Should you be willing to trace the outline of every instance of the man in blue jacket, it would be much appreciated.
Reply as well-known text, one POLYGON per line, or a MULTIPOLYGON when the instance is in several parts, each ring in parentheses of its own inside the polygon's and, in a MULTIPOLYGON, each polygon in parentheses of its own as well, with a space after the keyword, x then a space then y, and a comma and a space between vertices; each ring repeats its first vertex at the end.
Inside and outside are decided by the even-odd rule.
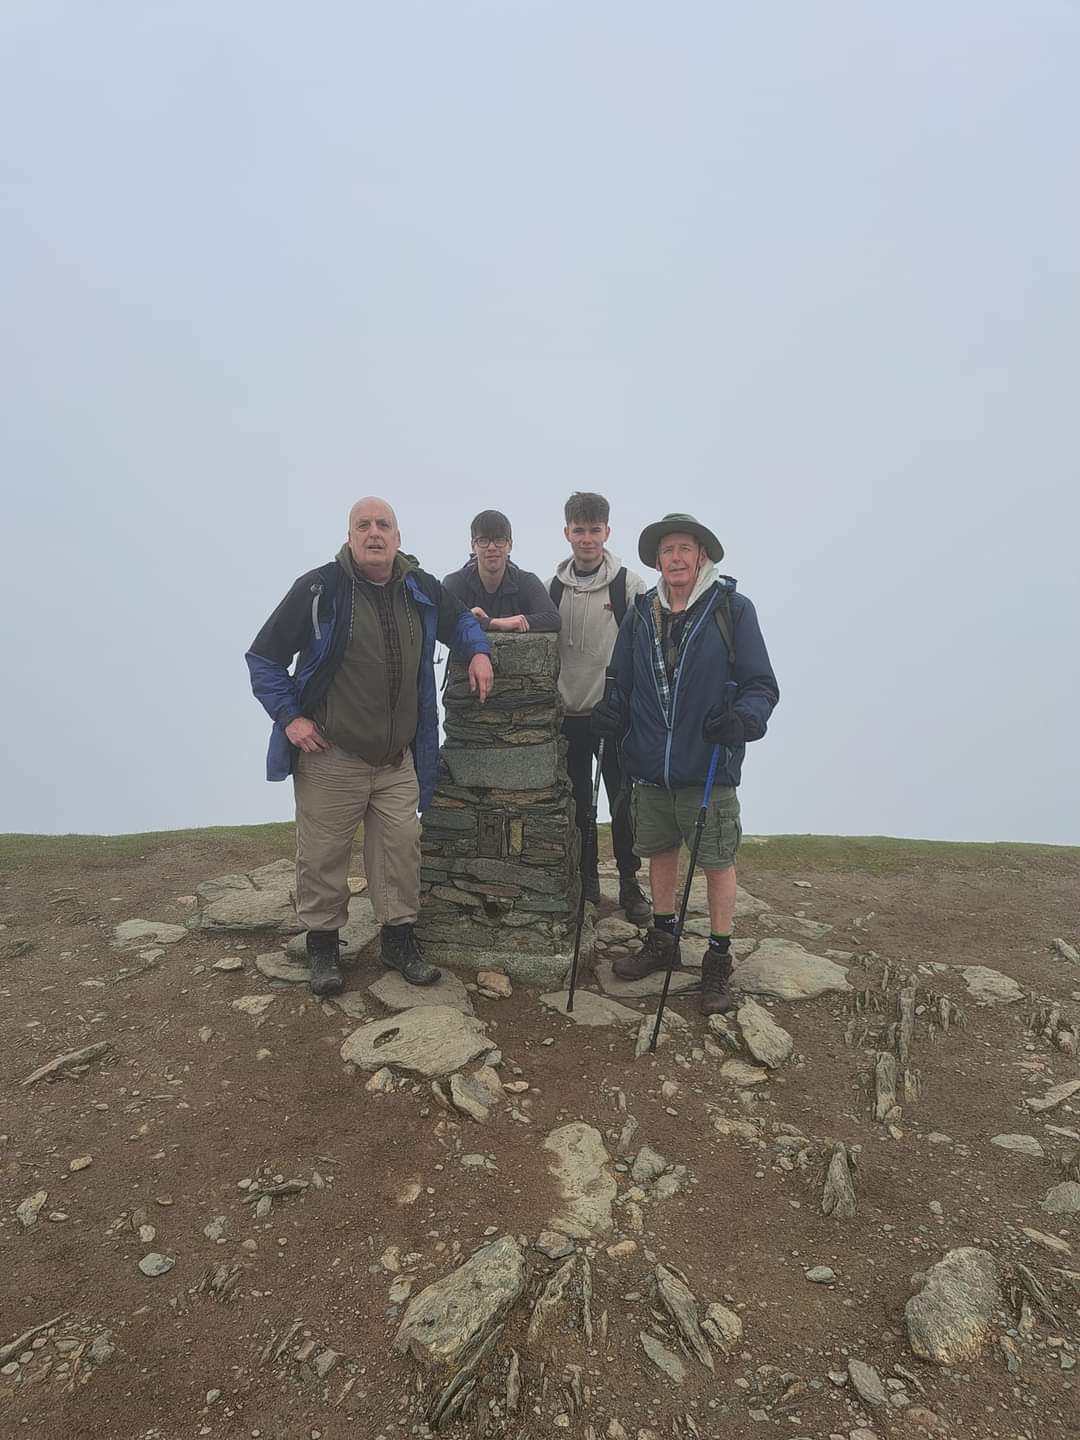
POLYGON ((716 571, 724 552, 715 534, 688 514, 670 514, 643 530, 638 544, 641 562, 661 572, 657 586, 636 598, 621 627, 612 659, 614 685, 591 713, 595 733, 620 739, 625 767, 634 780, 632 808, 637 853, 648 858, 653 906, 652 924, 640 953, 615 960, 613 968, 622 979, 637 979, 682 962, 674 934, 677 874, 681 844, 691 842, 714 746, 719 748, 719 762, 698 857, 707 882, 711 935, 702 966, 701 1013, 723 1013, 733 1008, 730 944, 736 897, 735 861, 741 837, 737 792, 746 743, 761 738, 780 695, 752 602, 736 592, 736 581, 716 571))
POLYGON ((350 511, 347 540, 333 561, 300 577, 257 635, 246 657, 254 693, 274 721, 267 761, 268 780, 294 779, 297 844, 296 910, 305 934, 314 995, 341 991, 339 932, 348 917, 348 871, 357 826, 364 824, 364 858, 370 898, 381 929, 381 958, 412 984, 432 984, 442 973, 423 959, 413 929, 419 909, 419 812, 428 806, 435 785, 439 742, 433 657, 436 638, 468 662, 469 684, 483 703, 493 686, 490 648, 475 618, 400 549, 400 534, 393 510, 384 500, 368 496, 350 511))

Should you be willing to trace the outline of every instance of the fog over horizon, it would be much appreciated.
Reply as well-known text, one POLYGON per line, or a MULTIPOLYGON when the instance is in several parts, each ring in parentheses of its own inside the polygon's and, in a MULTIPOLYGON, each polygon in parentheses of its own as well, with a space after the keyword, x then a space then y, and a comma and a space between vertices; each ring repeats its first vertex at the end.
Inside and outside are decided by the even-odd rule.
POLYGON ((572 490, 599 490, 612 501, 612 548, 635 570, 638 532, 670 509, 690 511, 717 532, 727 551, 722 567, 755 602, 782 692, 767 738, 748 749, 741 794, 746 831, 1079 843, 1080 365, 1080 8, 1063 4, 833 5, 447 3, 153 4, 8 0, 0 6, 0 230, 2 565, 10 747, 0 831, 109 833, 291 819, 292 788, 263 780, 269 721, 250 693, 243 652, 296 575, 334 556, 358 496, 385 495, 400 516, 403 546, 439 577, 465 560, 472 514, 496 506, 514 522, 514 560, 548 580, 564 553, 562 505, 572 490))

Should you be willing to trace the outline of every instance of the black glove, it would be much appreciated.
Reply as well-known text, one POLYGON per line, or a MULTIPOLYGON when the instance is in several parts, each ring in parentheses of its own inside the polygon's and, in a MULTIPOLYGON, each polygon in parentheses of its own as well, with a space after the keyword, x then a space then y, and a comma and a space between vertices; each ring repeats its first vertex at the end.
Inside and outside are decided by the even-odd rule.
POLYGON ((715 705, 709 709, 704 718, 702 732, 704 739, 711 744, 719 744, 729 747, 737 747, 746 743, 748 728, 742 717, 734 710, 724 705, 715 705))
POLYGON ((596 704, 590 715, 590 730, 595 737, 613 740, 621 740, 626 731, 626 716, 621 706, 608 698, 603 698, 596 704))

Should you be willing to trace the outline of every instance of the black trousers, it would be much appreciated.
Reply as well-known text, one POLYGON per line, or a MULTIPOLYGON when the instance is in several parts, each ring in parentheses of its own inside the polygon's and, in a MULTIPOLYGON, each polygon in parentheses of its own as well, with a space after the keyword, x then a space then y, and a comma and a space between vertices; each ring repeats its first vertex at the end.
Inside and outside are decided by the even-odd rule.
MULTIPOLYGON (((568 742, 567 767, 573 791, 583 856, 588 856, 584 872, 588 879, 597 876, 597 862, 594 838, 587 833, 594 780, 594 762, 599 742, 592 734, 588 716, 564 717, 562 731, 568 742)), ((634 877, 638 872, 641 862, 634 852, 629 800, 629 785, 624 793, 618 745, 609 739, 605 745, 602 776, 612 815, 612 844, 619 874, 623 877, 634 877)))

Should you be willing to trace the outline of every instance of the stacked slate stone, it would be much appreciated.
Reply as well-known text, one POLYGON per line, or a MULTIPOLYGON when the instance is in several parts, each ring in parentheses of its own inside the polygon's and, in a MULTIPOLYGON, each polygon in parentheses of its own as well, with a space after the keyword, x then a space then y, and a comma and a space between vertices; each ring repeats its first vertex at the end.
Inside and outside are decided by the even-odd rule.
MULTIPOLYGON (((562 705, 557 689, 558 647, 556 635, 490 634, 495 685, 484 706, 470 692, 465 667, 453 660, 444 696, 446 737, 433 801, 423 816, 419 937, 436 963, 465 967, 500 968, 519 979, 551 988, 563 982, 572 961, 578 894, 578 839, 561 735, 562 705)), ((582 960, 589 963, 593 934, 588 926, 582 942, 582 960)))

